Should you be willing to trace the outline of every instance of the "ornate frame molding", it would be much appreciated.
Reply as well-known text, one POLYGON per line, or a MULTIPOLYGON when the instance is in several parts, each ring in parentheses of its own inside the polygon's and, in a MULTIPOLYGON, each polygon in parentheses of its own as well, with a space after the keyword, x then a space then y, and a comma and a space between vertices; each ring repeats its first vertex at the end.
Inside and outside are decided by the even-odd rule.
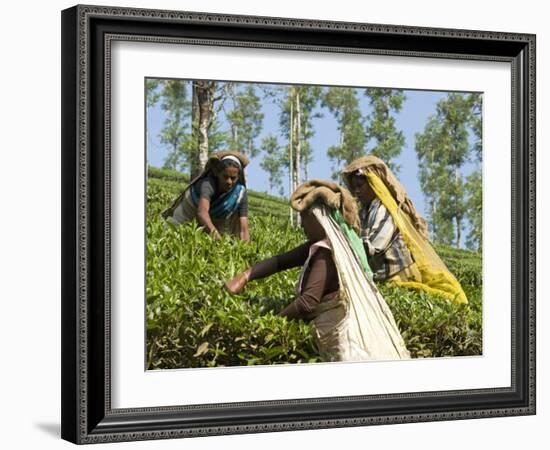
POLYGON ((76 443, 91 443, 355 426, 535 414, 535 50, 535 35, 523 34, 294 19, 91 6, 77 6, 63 12, 63 114, 62 145, 63 198, 62 369, 63 383, 62 437, 76 443), (512 336, 512 384, 510 388, 316 399, 115 410, 111 409, 110 394, 110 87, 111 43, 116 40, 285 49, 309 51, 339 52, 511 62, 512 66, 512 252, 515 257, 512 261, 512 336), (364 410, 359 414, 350 409, 336 417, 329 407, 351 401, 363 401, 364 410), (171 30, 170 35, 153 35, 132 31, 137 28, 145 31, 152 24, 171 30), (292 409, 315 410, 315 414, 303 421, 292 409), (351 35, 374 45, 349 46, 351 35), (233 419, 221 420, 217 414, 223 410, 236 413, 233 419), (91 142, 102 144, 103 155, 92 154, 91 142), (250 418, 260 412, 268 418, 271 409, 270 420, 255 422, 250 418), (379 405, 393 400, 397 406, 392 410, 379 405), (446 410, 442 401, 454 399, 455 405, 446 410), (239 39, 239 30, 245 30, 251 39, 239 39), (186 36, 186 26, 192 26, 196 36, 186 36), (287 36, 275 42, 265 39, 283 34, 287 36), (98 110, 105 123, 97 124, 98 110), (453 51, 443 51, 443 41, 453 51), (90 303, 95 299, 103 299, 100 305, 90 303), (134 27, 129 33, 125 28, 129 24, 134 27), (459 402, 467 409, 456 408, 459 402), (100 401, 94 399, 101 390, 100 401), (211 35, 222 33, 228 38, 211 35), (314 39, 311 30, 319 32, 314 39))

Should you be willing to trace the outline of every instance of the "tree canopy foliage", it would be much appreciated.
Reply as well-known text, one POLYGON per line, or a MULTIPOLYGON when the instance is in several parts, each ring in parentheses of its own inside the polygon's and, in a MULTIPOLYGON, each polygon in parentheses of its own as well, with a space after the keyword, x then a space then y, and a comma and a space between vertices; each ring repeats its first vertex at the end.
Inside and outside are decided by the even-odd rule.
MULTIPOLYGON (((342 168, 355 159, 367 154, 378 156, 399 176, 401 168, 398 161, 406 145, 404 132, 400 127, 399 116, 408 100, 403 90, 371 87, 363 89, 343 87, 328 87, 304 85, 278 85, 196 80, 171 80, 147 79, 146 84, 146 105, 149 111, 158 106, 165 117, 157 139, 167 151, 163 167, 195 175, 203 168, 210 153, 227 148, 239 151, 258 161, 259 168, 265 171, 269 192, 281 195, 292 192, 303 181, 315 177, 310 168, 317 158, 325 158, 332 163, 332 178, 339 181, 342 168), (334 141, 318 140, 330 120, 334 125, 334 141)), ((415 134, 414 147, 419 164, 418 180, 425 199, 425 209, 433 240, 443 244, 480 250, 482 243, 482 98, 480 94, 449 93, 437 103, 435 110, 427 120, 422 131, 415 134)), ((298 217, 289 212, 290 221, 297 223, 298 217)))

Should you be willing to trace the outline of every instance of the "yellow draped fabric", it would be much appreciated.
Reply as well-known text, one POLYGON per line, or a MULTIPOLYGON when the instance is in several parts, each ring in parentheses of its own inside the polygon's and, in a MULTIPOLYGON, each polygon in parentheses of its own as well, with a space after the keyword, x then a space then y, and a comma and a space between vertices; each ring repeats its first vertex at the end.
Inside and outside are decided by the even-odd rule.
POLYGON ((399 207, 383 181, 373 172, 367 171, 366 176, 369 183, 374 192, 391 215, 417 265, 422 277, 422 282, 404 281, 395 281, 395 284, 409 288, 425 291, 429 293, 439 295, 458 303, 468 303, 466 296, 459 283, 436 253, 431 245, 412 224, 408 216, 399 207))

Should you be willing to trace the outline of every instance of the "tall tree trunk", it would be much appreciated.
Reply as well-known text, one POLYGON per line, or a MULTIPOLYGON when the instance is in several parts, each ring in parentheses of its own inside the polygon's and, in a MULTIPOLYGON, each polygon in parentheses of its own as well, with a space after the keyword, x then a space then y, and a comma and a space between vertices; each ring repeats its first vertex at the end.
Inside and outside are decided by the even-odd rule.
POLYGON ((437 233, 436 222, 435 217, 437 210, 436 202, 434 197, 432 197, 431 200, 431 220, 432 232, 433 234, 431 238, 435 240, 437 233))
POLYGON ((461 230, 461 218, 458 216, 455 217, 456 223, 457 232, 456 239, 456 248, 460 248, 461 230))
POLYGON ((345 127, 342 126, 342 128, 340 134, 340 138, 339 149, 338 151, 336 161, 337 159, 337 170, 338 176, 337 181, 340 182, 342 177, 341 174, 341 157, 343 156, 343 152, 345 139, 345 127))
POLYGON ((294 119, 295 123, 295 148, 294 157, 295 161, 294 170, 294 188, 296 189, 300 184, 301 160, 301 138, 300 140, 301 115, 300 92, 301 91, 297 90, 295 99, 296 103, 296 110, 294 119))
POLYGON ((195 82, 199 114, 198 121, 198 140, 196 157, 194 158, 195 166, 195 170, 191 177, 197 176, 204 168, 208 159, 208 131, 212 106, 212 87, 208 82, 202 81, 195 82))
MULTIPOLYGON (((292 93, 292 89, 291 87, 290 110, 289 137, 289 199, 291 194, 292 194, 294 190, 293 185, 293 141, 294 143, 293 134, 293 123, 294 117, 292 93)), ((294 213, 292 207, 289 207, 290 215, 290 221, 292 227, 294 224, 294 213)))
MULTIPOLYGON (((295 189, 300 185, 301 161, 301 131, 300 133, 301 125, 301 113, 300 92, 299 87, 296 91, 296 98, 295 129, 295 144, 296 144, 294 157, 295 155, 294 179, 295 189)), ((296 223, 300 226, 300 216, 296 214, 296 223)))
POLYGON ((198 128, 200 112, 199 111, 198 91, 197 82, 193 80, 192 85, 192 113, 191 117, 192 121, 192 142, 193 154, 191 155, 190 174, 192 180, 199 172, 200 174, 200 169, 194 154, 198 146, 198 128))
MULTIPOLYGON (((302 159, 304 170, 304 181, 306 181, 309 179, 308 172, 308 164, 307 155, 304 154, 302 159)), ((304 125, 303 133, 304 139, 305 141, 307 134, 307 120, 304 125)))
POLYGON ((234 126, 232 129, 232 135, 233 145, 232 145, 234 150, 237 150, 238 131, 238 127, 234 126))
MULTIPOLYGON (((438 239, 437 233, 438 227, 436 216, 437 211, 438 207, 438 203, 435 191, 430 194, 431 198, 431 214, 432 212, 431 218, 433 234, 432 238, 434 241, 438 239)), ((430 159, 428 172, 430 180, 433 175, 433 165, 435 157, 434 154, 435 150, 433 145, 430 154, 430 159)))
POLYGON ((456 198, 456 206, 457 206, 455 215, 456 227, 456 248, 460 248, 461 228, 461 214, 459 211, 458 184, 459 186, 459 170, 458 166, 455 166, 454 176, 455 180, 456 198))

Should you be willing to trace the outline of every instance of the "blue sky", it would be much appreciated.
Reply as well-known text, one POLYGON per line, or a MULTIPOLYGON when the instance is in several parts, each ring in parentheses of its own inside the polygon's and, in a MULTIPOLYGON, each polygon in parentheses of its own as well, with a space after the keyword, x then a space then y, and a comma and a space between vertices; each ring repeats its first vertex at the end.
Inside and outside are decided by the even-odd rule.
MULTIPOLYGON (((407 191, 418 211, 425 216, 425 203, 418 179, 418 162, 414 148, 415 142, 415 133, 422 132, 429 116, 435 113, 437 102, 446 96, 447 92, 433 91, 422 91, 404 90, 406 99, 400 112, 394 115, 396 119, 396 127, 403 132, 405 139, 405 145, 402 150, 400 157, 395 160, 401 167, 400 172, 396 175, 407 191)), ((330 112, 324 109, 322 118, 312 120, 316 135, 310 140, 313 151, 313 160, 309 166, 309 178, 330 179, 335 164, 326 157, 326 151, 329 147, 338 143, 339 135, 336 121, 330 112)), ((158 104, 148 110, 147 119, 148 136, 147 143, 147 157, 149 165, 161 168, 169 150, 160 142, 159 133, 162 128, 164 120, 164 113, 158 104)), ((249 189, 268 193, 269 188, 268 179, 268 174, 261 169, 260 162, 263 156, 261 152, 257 157, 252 158, 246 172, 249 189)), ((264 117, 263 128, 258 142, 265 136, 271 133, 279 135, 278 107, 266 99, 262 106, 264 117)), ((361 100, 361 109, 364 116, 371 111, 367 98, 363 96, 361 100)), ((473 165, 468 164, 464 167, 463 175, 468 175, 474 169, 473 165)), ((283 181, 286 196, 288 194, 288 175, 284 174, 283 181)), ((228 129, 227 125, 222 117, 222 129, 228 129)), ((373 145, 371 142, 367 149, 373 145)))

